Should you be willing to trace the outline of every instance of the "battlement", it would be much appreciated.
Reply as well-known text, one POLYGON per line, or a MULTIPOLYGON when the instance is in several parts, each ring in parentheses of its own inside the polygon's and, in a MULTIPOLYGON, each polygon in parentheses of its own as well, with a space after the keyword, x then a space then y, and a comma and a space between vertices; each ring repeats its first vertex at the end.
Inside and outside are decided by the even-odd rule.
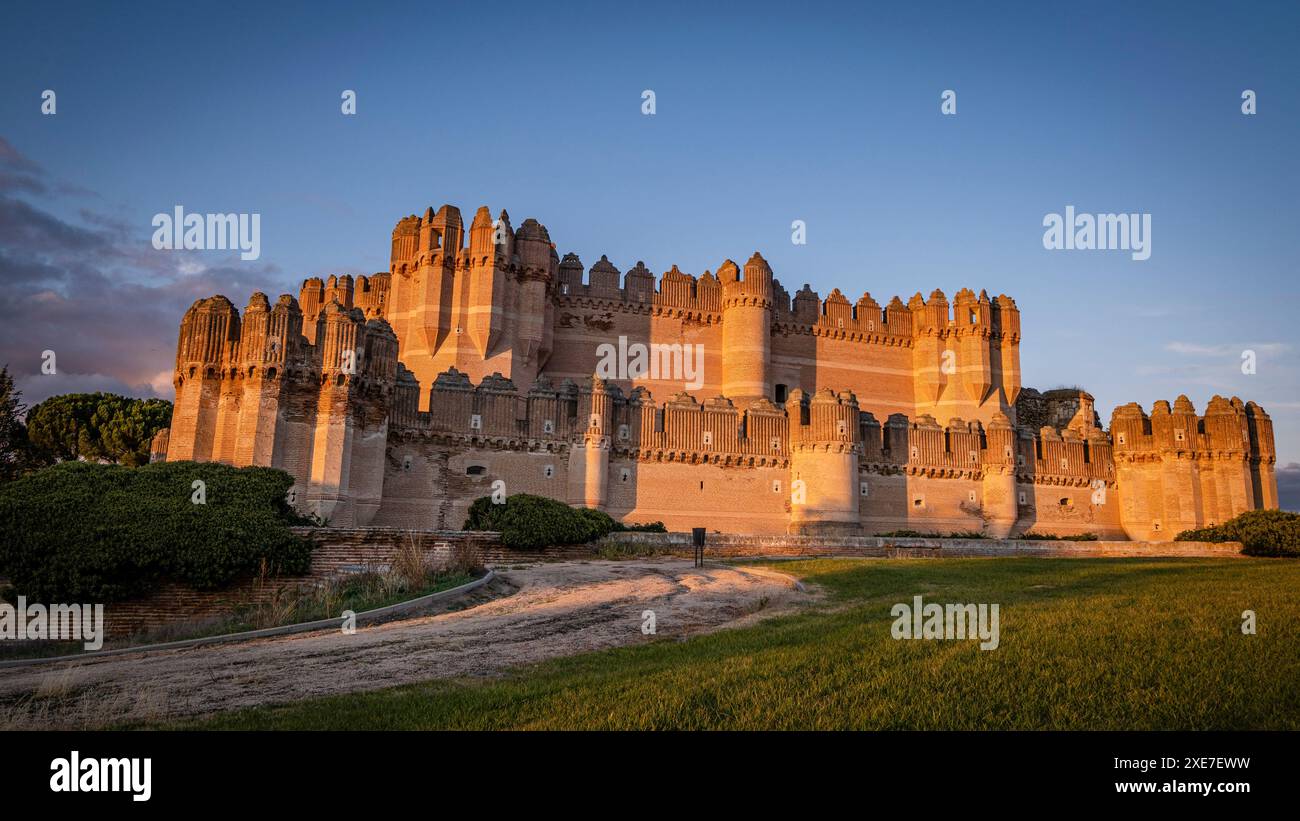
POLYGON ((867 291, 855 300, 836 288, 824 299, 806 283, 791 295, 759 252, 696 276, 673 266, 658 277, 641 261, 622 272, 604 255, 587 270, 576 253, 560 256, 545 225, 530 217, 514 228, 507 212, 478 208, 467 226, 458 208, 446 205, 398 220, 392 232, 388 272, 306 278, 298 296, 253 294, 242 314, 224 295, 195 301, 179 324, 172 428, 152 444, 158 457, 278 466, 295 476, 295 503, 338 524, 454 525, 491 476, 508 481, 512 492, 533 492, 626 516, 693 524, 701 516, 736 527, 805 532, 915 529, 978 530, 1002 536, 1032 528, 1156 539, 1276 502, 1272 421, 1259 405, 1215 396, 1199 416, 1188 399, 1116 408, 1107 433, 1090 394, 1078 388, 1022 389, 1019 363, 1020 315, 1015 299, 969 288, 878 301, 867 291))
MULTIPOLYGON (((182 318, 178 342, 175 377, 178 393, 190 379, 236 379, 240 378, 334 380, 338 383, 389 383, 396 377, 398 340, 387 322, 380 318, 367 319, 361 307, 347 307, 334 297, 317 310, 315 322, 307 323, 297 300, 290 294, 282 294, 273 307, 264 293, 254 292, 242 316, 227 297, 219 295, 196 301, 182 318)), ((339 284, 334 276, 327 287, 318 279, 308 281, 308 287, 320 282, 327 292, 338 293, 339 284)), ((350 291, 351 277, 344 277, 350 291)))
POLYGON ((1216 395, 1209 401, 1204 415, 1197 415, 1191 400, 1181 394, 1172 405, 1166 400, 1155 401, 1150 416, 1135 402, 1114 409, 1111 423, 1117 454, 1130 459, 1170 452, 1184 452, 1209 458, 1251 458, 1275 461, 1271 419, 1256 402, 1244 403, 1237 396, 1229 399, 1216 395))
POLYGON ((1115 481, 1110 437, 1098 428, 1083 436, 1071 429, 1015 430, 1002 414, 988 425, 956 418, 941 426, 931 415, 892 414, 883 425, 869 412, 859 410, 857 396, 847 391, 792 392, 784 407, 762 399, 742 409, 722 395, 701 401, 688 392, 678 392, 657 405, 650 391, 639 387, 627 393, 602 379, 564 380, 557 386, 543 376, 525 393, 498 372, 475 385, 467 375, 454 369, 441 373, 429 391, 430 412, 416 412, 419 385, 403 368, 399 374, 390 425, 395 432, 410 435, 454 436, 502 447, 560 450, 590 434, 605 438, 613 452, 688 462, 721 460, 727 463, 786 464, 791 452, 836 450, 860 454, 864 471, 979 477, 987 467, 1009 467, 1022 481, 1085 485, 1095 480, 1115 481))
POLYGON ((943 337, 978 331, 993 337, 1019 341, 1020 328, 1019 313, 1014 300, 1006 294, 993 298, 963 288, 951 310, 942 291, 936 289, 927 302, 918 292, 907 305, 896 295, 883 308, 867 291, 854 303, 836 289, 823 301, 807 282, 792 298, 757 251, 743 269, 731 260, 724 260, 716 275, 707 270, 698 278, 673 265, 656 280, 641 260, 624 275, 603 255, 584 276, 580 256, 568 252, 559 263, 557 297, 565 302, 605 301, 652 309, 673 309, 721 315, 727 304, 752 303, 771 309, 773 322, 780 326, 800 326, 855 335, 908 337, 930 330, 943 337))

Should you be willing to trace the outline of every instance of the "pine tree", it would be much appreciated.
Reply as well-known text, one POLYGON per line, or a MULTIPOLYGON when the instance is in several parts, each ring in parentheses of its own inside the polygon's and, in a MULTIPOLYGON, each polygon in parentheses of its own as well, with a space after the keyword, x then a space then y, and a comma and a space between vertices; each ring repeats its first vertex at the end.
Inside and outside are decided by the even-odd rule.
POLYGON ((0 481, 7 481, 15 478, 27 469, 31 454, 26 429, 22 419, 26 409, 21 400, 21 392, 17 390, 12 377, 5 366, 0 368, 0 481))

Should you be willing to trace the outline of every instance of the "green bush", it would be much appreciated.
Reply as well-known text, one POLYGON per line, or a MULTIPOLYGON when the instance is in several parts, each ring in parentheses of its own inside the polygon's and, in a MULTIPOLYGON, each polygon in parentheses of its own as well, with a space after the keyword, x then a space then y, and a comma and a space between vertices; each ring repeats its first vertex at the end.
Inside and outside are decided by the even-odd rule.
POLYGON ((1300 514, 1278 510, 1251 510, 1243 513, 1217 526, 1183 531, 1175 538, 1180 541, 1195 541, 1218 542, 1237 541, 1243 544, 1243 554, 1255 556, 1300 557, 1300 514))
POLYGON ((597 540, 611 532, 630 530, 653 532, 667 532, 661 522, 639 525, 624 525, 600 510, 572 507, 556 500, 528 494, 508 496, 503 504, 493 504, 491 497, 481 497, 471 505, 464 526, 465 530, 501 532, 503 544, 509 548, 523 550, 536 549, 554 545, 581 544, 597 540))
POLYGON ((935 532, 924 532, 908 529, 875 533, 875 537, 902 538, 936 538, 959 539, 986 539, 990 538, 981 531, 954 531, 946 534, 935 532))
POLYGON ((0 575, 9 578, 16 593, 44 602, 110 602, 141 596, 167 580, 203 589, 220 589, 245 574, 260 572, 295 574, 307 571, 312 546, 287 528, 302 521, 287 504, 286 495, 294 480, 284 471, 259 467, 235 468, 213 463, 173 462, 134 467, 68 461, 0 486, 0 575), (206 504, 192 503, 195 479, 205 482, 206 504))
POLYGON ((1059 541, 1063 540, 1070 541, 1098 541, 1100 537, 1095 533, 1087 533, 1062 535, 1043 533, 1039 533, 1030 531, 1022 534, 1016 538, 1027 540, 1059 541))
POLYGON ((646 523, 617 523, 615 530, 619 531, 634 532, 649 532, 666 533, 667 529, 661 521, 646 523))

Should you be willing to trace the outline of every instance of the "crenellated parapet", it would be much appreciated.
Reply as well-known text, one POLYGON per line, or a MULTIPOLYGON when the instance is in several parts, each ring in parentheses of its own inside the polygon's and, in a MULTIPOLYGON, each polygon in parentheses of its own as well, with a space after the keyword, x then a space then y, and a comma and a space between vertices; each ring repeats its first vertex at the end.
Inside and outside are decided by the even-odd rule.
POLYGON ((1115 409, 1111 422, 1114 456, 1121 485, 1135 491, 1124 495, 1125 528, 1143 538, 1168 538, 1179 531, 1221 522, 1244 510, 1275 507, 1277 496, 1271 423, 1261 407, 1234 397, 1230 399, 1214 395, 1202 416, 1186 396, 1179 396, 1172 405, 1166 399, 1155 402, 1149 415, 1135 402, 1115 409))

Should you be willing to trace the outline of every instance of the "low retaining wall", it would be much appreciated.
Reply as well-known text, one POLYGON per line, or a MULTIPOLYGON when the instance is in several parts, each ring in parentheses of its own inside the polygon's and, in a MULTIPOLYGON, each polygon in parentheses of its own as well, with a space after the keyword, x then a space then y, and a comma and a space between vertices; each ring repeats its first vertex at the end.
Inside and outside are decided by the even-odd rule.
MULTIPOLYGON (((0 669, 70 661, 78 661, 130 654, 145 653, 275 637, 322 630, 339 630, 343 625, 343 615, 334 618, 228 634, 144 645, 137 645, 108 650, 90 651, 73 655, 53 657, 0 660, 0 669)), ((459 586, 395 604, 354 614, 357 626, 393 618, 408 612, 425 608, 434 603, 456 597, 489 583, 495 578, 495 573, 489 570, 479 578, 459 586)))
POLYGON ((301 576, 245 579, 223 590, 201 591, 173 583, 165 584, 145 598, 107 604, 105 608, 106 636, 115 639, 141 632, 157 630, 181 623, 220 619, 247 605, 270 601, 287 589, 313 585, 334 578, 366 570, 387 571, 398 552, 412 541, 431 564, 444 565, 458 549, 467 549, 487 555, 503 549, 498 534, 455 531, 414 531, 390 529, 291 528, 295 532, 315 542, 309 571, 301 576))
MULTIPOLYGON (((705 556, 730 558, 769 556, 912 558, 1008 557, 1023 556, 1058 557, 1235 557, 1241 555, 1241 543, 1113 541, 1020 540, 873 537, 755 536, 710 533, 706 537, 705 556)), ((685 556, 694 555, 690 533, 648 533, 626 532, 611 534, 595 544, 597 548, 656 551, 685 556)))

